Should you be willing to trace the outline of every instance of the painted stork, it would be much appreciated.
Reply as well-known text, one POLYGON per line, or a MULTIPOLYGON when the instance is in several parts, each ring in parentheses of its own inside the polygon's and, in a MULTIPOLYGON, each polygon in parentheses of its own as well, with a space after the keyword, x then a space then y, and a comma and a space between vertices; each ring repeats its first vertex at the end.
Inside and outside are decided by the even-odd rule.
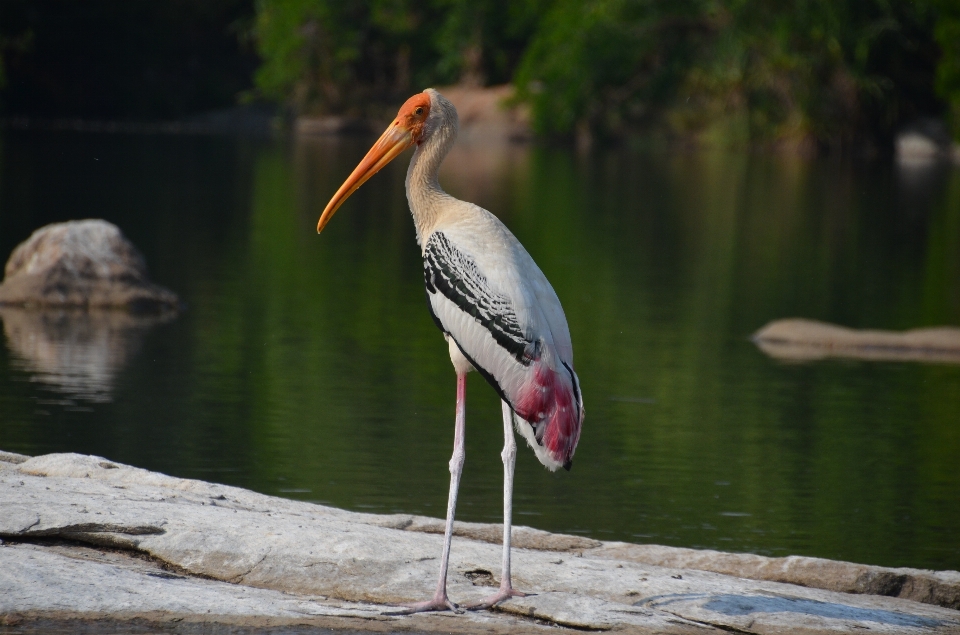
POLYGON ((493 214, 477 206, 451 197, 440 188, 437 175, 440 164, 452 146, 459 130, 456 108, 436 90, 429 89, 408 99, 394 120, 327 204, 317 224, 319 234, 346 199, 373 175, 409 147, 416 146, 406 177, 406 192, 422 254, 428 306, 434 320, 445 336, 457 378, 454 450, 449 465, 451 478, 439 579, 433 599, 407 606, 405 613, 459 608, 448 599, 446 582, 458 488, 464 460, 465 394, 467 372, 476 369, 494 388, 502 400, 505 445, 501 455, 504 467, 504 509, 502 575, 498 592, 466 608, 489 608, 511 597, 525 595, 512 588, 510 562, 512 496, 516 448, 513 427, 526 439, 540 461, 547 469, 570 468, 580 434, 584 411, 578 380, 573 367, 573 351, 566 319, 555 291, 523 246, 493 214))

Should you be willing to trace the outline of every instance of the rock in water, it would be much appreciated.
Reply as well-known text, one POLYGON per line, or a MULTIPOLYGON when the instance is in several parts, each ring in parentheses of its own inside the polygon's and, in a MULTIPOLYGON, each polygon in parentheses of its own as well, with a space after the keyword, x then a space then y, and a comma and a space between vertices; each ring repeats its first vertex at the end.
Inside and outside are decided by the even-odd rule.
POLYGON ((911 361, 953 363, 960 363, 960 328, 949 326, 922 328, 899 332, 879 330, 859 330, 803 318, 789 318, 772 321, 752 335, 752 339, 762 351, 773 357, 791 361, 807 361, 835 357, 882 361, 911 361))
POLYGON ((175 294, 147 280, 144 258, 116 226, 106 221, 97 219, 51 224, 39 229, 13 251, 5 267, 5 278, 0 287, 0 305, 33 307, 119 308, 137 312, 160 312, 177 309, 181 304, 175 294))

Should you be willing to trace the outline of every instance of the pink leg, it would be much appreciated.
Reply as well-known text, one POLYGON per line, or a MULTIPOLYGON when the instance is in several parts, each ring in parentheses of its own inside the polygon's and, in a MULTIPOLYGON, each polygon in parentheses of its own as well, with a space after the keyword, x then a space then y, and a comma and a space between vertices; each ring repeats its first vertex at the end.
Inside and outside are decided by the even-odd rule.
POLYGON ((448 609, 459 612, 459 608, 448 599, 446 586, 453 527, 459 484, 465 457, 464 441, 465 423, 465 401, 466 373, 457 373, 456 421, 455 428, 454 449, 449 465, 451 475, 444 541, 439 579, 435 593, 432 599, 422 602, 411 604, 405 609, 397 612, 397 614, 407 614, 430 611, 439 611, 448 609))
POLYGON ((497 604, 513 597, 525 597, 526 594, 513 589, 511 579, 511 568, 510 563, 511 557, 512 503, 513 483, 517 448, 512 424, 513 414, 509 405, 503 401, 502 406, 503 413, 505 444, 501 455, 504 466, 504 511, 502 568, 501 583, 498 592, 466 607, 471 610, 491 608, 497 604))

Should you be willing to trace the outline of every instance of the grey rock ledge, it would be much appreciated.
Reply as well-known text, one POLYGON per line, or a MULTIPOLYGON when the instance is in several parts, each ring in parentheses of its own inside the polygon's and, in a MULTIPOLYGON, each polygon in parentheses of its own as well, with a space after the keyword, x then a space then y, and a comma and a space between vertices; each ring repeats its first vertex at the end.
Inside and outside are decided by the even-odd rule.
MULTIPOLYGON (((237 488, 162 475, 93 456, 54 454, 31 458, 0 451, 0 625, 30 624, 39 620, 141 620, 162 625, 215 623, 259 628, 302 625, 345 630, 480 633, 556 632, 558 628, 641 633, 830 633, 866 630, 876 633, 960 633, 960 573, 881 568, 810 558, 778 558, 598 541, 515 527, 514 585, 535 595, 514 599, 489 612, 386 616, 391 604, 425 598, 433 591, 443 521, 415 516, 363 514, 267 496, 237 488)), ((466 602, 485 595, 499 573, 499 525, 457 523, 451 562, 450 591, 453 601, 466 602)))

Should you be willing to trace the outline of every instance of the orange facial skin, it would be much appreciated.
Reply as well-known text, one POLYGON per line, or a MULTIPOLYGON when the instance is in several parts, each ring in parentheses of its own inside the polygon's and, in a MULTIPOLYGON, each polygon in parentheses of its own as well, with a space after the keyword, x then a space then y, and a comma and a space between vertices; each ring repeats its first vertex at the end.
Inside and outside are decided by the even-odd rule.
POLYGON ((430 110, 430 96, 426 93, 420 93, 409 98, 400 109, 394 121, 381 136, 338 190, 328 203, 318 222, 317 233, 321 232, 343 202, 367 180, 409 147, 422 141, 424 126, 430 110))
POLYGON ((425 93, 420 93, 409 98, 400 108, 393 124, 395 126, 402 126, 410 131, 415 143, 419 144, 422 139, 423 130, 425 123, 430 111, 430 97, 425 93))

